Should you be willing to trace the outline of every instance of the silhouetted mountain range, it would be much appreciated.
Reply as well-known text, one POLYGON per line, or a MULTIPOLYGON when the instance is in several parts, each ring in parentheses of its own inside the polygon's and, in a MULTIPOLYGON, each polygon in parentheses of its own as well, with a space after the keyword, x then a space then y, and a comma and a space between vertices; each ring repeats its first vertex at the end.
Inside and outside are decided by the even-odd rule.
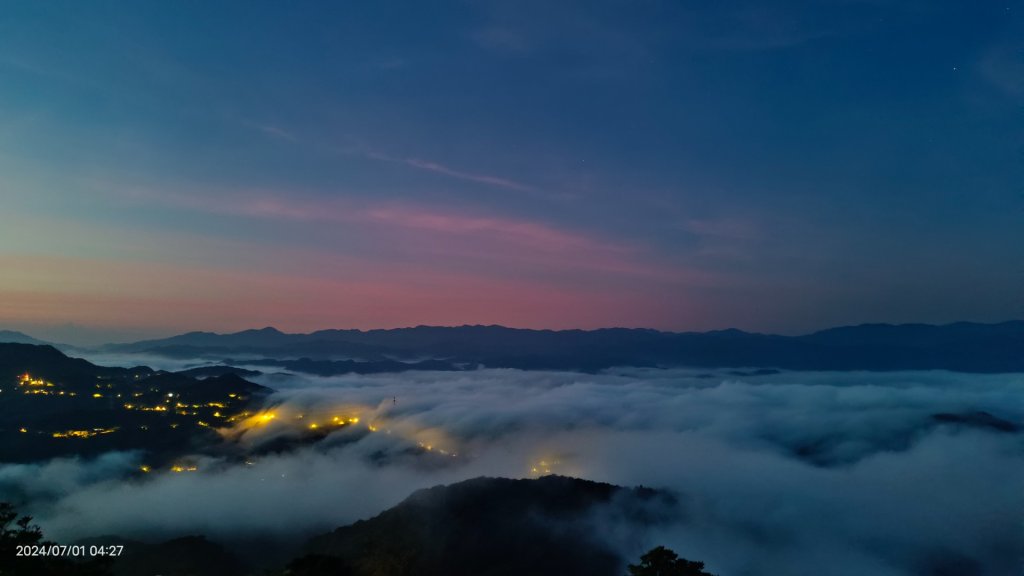
POLYGON ((232 374, 244 378, 262 375, 262 371, 239 368, 228 365, 214 365, 212 366, 204 366, 178 371, 174 373, 201 379, 216 377, 232 374))
MULTIPOLYGON (((797 370, 913 370, 934 369, 986 373, 1024 371, 1024 320, 994 324, 958 323, 938 326, 919 324, 870 324, 829 329, 802 336, 783 336, 731 330, 675 333, 647 329, 551 330, 512 329, 500 326, 419 327, 383 330, 324 330, 307 334, 287 334, 271 328, 228 334, 193 332, 166 339, 105 346, 106 351, 158 354, 172 357, 215 358, 250 355, 281 360, 301 358, 314 361, 354 360, 372 362, 439 360, 444 363, 420 365, 414 369, 450 369, 455 366, 594 371, 616 366, 666 367, 673 366, 792 369, 797 370)), ((319 366, 318 374, 360 371, 357 365, 319 366)), ((379 367, 396 372, 405 368, 395 364, 379 367)), ((381 371, 366 365, 366 371, 381 371)))

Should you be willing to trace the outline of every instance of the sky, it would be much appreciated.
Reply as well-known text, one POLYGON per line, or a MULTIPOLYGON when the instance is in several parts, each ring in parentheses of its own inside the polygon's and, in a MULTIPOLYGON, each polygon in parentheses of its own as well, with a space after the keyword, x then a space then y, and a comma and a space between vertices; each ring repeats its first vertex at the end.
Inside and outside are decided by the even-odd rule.
POLYGON ((271 325, 287 331, 490 323, 541 328, 640 326, 671 330, 741 329, 791 334, 861 322, 992 322, 1024 317, 1024 2, 808 0, 799 2, 380 2, 339 3, 209 2, 57 2, 12 4, 0 18, 0 327, 73 342, 131 339, 195 330, 231 331, 271 325))

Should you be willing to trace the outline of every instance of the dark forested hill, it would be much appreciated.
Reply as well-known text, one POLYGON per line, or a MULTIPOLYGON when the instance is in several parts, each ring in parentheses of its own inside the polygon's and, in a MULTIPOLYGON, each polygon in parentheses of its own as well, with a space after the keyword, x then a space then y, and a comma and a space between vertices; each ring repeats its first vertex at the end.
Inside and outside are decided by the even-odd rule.
POLYGON ((616 541, 614 550, 604 539, 611 524, 624 533, 640 534, 641 529, 679 516, 678 503, 668 494, 648 489, 628 489, 601 483, 549 475, 535 480, 480 478, 416 492, 400 504, 371 519, 347 526, 313 539, 307 547, 307 556, 292 565, 305 574, 343 574, 392 576, 417 575, 537 575, 587 574, 592 576, 621 575, 625 561, 616 550, 624 544, 616 541))
POLYGON ((146 367, 118 368, 97 366, 83 359, 70 358, 53 347, 24 344, 0 344, 0 462, 33 461, 64 455, 88 456, 112 450, 143 450, 155 455, 151 462, 155 464, 181 453, 221 439, 212 429, 254 409, 271 390, 230 373, 201 380, 182 374, 154 371, 146 367))

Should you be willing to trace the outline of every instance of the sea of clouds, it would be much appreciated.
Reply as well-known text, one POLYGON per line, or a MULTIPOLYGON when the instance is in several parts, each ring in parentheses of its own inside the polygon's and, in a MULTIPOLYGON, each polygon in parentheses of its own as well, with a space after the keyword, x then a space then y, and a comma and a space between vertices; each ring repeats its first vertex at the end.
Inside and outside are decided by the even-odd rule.
MULTIPOLYGON (((972 375, 943 372, 739 374, 725 371, 623 369, 597 374, 501 370, 339 376, 267 375, 254 379, 277 390, 272 399, 281 415, 303 414, 308 422, 336 413, 359 416, 359 425, 344 427, 316 445, 254 459, 248 464, 203 459, 199 472, 128 478, 144 458, 138 453, 112 453, 93 460, 61 459, 41 463, 0 466, 0 499, 18 500, 55 541, 107 534, 156 539, 201 532, 215 539, 266 538, 297 542, 307 536, 377 514, 420 488, 481 476, 534 477, 547 471, 628 486, 642 485, 672 490, 680 497, 677 521, 641 529, 595 519, 594 532, 616 538, 624 558, 634 559, 647 548, 662 544, 722 575, 809 575, 1016 574, 1024 567, 1024 434, 975 425, 939 423, 933 415, 987 413, 1011 423, 1024 423, 1024 374, 972 375)), ((296 432, 283 417, 276 425, 244 433, 240 440, 253 446, 296 432)))

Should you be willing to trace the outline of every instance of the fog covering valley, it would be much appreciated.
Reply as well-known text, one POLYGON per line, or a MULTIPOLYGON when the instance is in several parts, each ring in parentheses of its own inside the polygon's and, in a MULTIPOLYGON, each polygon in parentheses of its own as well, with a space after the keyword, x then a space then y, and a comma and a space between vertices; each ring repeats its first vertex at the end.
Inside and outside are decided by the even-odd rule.
MULTIPOLYGON (((138 474, 146 455, 131 451, 0 466, 0 499, 16 502, 58 543, 113 533, 153 541, 197 533, 241 551, 269 541, 265 561, 281 561, 311 536, 381 513, 418 489, 480 477, 533 478, 553 474, 666 490, 676 498, 659 521, 639 524, 625 520, 615 502, 595 509, 585 520, 588 530, 611 546, 625 564, 655 545, 665 545, 720 575, 793 574, 878 575, 1015 573, 1024 558, 1024 394, 1024 374, 969 374, 940 371, 860 372, 808 372, 666 368, 611 368, 591 373, 506 369, 428 371, 323 377, 236 364, 265 372, 247 379, 275 390, 260 414, 217 431, 253 453, 245 462, 197 453, 195 472, 138 474), (311 428, 329 426, 333 418, 346 424, 302 443, 311 428)), ((104 365, 181 369, 203 365, 204 361, 121 354, 89 357, 104 365)))

